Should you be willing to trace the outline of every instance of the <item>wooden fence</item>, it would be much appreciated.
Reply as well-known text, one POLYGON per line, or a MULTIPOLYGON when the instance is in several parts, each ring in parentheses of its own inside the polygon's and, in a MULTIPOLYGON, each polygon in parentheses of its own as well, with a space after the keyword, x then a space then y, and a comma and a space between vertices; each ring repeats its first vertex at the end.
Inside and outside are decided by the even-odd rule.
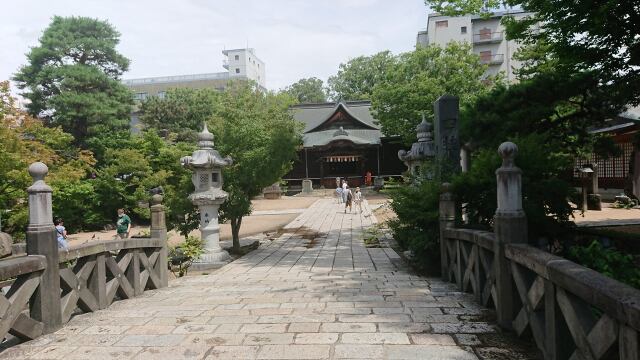
POLYGON ((29 226, 27 230, 27 255, 0 260, 0 281, 14 280, 4 295, 0 295, 0 340, 4 341, 9 334, 24 340, 34 339, 43 334, 57 330, 75 314, 83 312, 91 312, 106 308, 115 300, 132 298, 141 294, 146 290, 166 287, 168 280, 167 243, 164 209, 161 195, 153 195, 151 210, 151 237, 91 242, 72 248, 67 252, 58 250, 56 235, 51 216, 51 188, 43 182, 48 169, 41 163, 33 163, 28 170, 35 181, 29 189, 29 226))
POLYGON ((445 280, 456 283, 461 291, 473 293, 476 300, 483 305, 496 309, 499 326, 513 330, 519 335, 530 334, 546 359, 614 359, 639 360, 640 300, 640 291, 580 265, 538 249, 527 244, 526 218, 521 205, 521 173, 514 163, 517 147, 511 143, 501 145, 499 151, 503 159, 503 166, 496 171, 498 187, 498 208, 496 213, 493 232, 455 228, 456 204, 448 186, 444 185, 440 200, 440 235, 442 275, 445 280))

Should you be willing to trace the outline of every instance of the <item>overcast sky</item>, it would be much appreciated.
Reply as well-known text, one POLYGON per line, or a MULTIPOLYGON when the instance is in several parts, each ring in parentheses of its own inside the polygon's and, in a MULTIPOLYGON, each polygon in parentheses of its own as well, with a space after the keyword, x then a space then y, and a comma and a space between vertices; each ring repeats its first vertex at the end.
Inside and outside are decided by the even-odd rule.
POLYGON ((256 49, 256 55, 266 63, 267 87, 276 90, 305 77, 318 77, 324 80, 336 72, 339 64, 359 55, 367 55, 388 49, 395 53, 411 50, 415 45, 416 33, 425 27, 428 9, 421 0, 184 0, 23 0, 11 2, 16 8, 0 12, 0 80, 9 78, 25 61, 25 53, 36 44, 41 33, 54 15, 68 16, 79 15, 108 20, 121 34, 119 51, 131 60, 130 70, 123 78, 192 74, 226 71, 222 67, 222 50, 249 46, 256 49))

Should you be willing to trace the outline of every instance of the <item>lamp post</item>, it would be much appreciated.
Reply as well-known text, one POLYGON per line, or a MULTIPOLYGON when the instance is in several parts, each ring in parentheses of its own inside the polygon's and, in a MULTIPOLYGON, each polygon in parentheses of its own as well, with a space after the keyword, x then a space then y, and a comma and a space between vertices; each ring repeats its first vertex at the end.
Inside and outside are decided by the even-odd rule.
POLYGON ((196 190, 188 197, 198 207, 200 215, 200 225, 201 237, 204 243, 204 253, 192 264, 192 269, 203 270, 217 268, 227 263, 230 258, 229 254, 219 246, 219 234, 218 213, 220 205, 227 199, 228 194, 222 190, 223 181, 221 168, 232 164, 232 159, 228 156, 223 158, 214 148, 213 135, 208 130, 205 123, 203 130, 198 135, 198 149, 194 151, 192 155, 181 158, 181 165, 193 171, 192 180, 196 190))

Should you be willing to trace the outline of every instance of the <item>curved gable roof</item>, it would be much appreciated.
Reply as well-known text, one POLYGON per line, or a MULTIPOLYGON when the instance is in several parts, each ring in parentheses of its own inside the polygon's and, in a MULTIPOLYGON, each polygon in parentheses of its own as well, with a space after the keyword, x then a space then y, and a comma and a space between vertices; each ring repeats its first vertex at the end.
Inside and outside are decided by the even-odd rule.
POLYGON ((291 107, 295 119, 305 124, 304 132, 307 133, 313 132, 318 130, 338 112, 342 111, 361 125, 364 129, 376 130, 380 129, 370 112, 370 101, 355 101, 353 102, 326 103, 316 104, 302 104, 291 107))

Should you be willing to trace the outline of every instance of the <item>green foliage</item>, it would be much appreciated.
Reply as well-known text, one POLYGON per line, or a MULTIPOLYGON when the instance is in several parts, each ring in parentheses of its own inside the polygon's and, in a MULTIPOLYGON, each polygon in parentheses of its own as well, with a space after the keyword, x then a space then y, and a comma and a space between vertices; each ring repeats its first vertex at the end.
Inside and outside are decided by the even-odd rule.
POLYGON ((371 98, 373 111, 382 128, 383 133, 388 136, 400 135, 405 143, 409 144, 415 141, 415 128, 421 120, 423 114, 433 120, 433 103, 444 94, 459 96, 462 110, 474 103, 476 98, 489 90, 495 80, 492 78, 482 79, 487 66, 481 64, 479 56, 473 53, 469 44, 452 42, 443 48, 436 45, 418 48, 414 51, 402 54, 387 69, 384 77, 375 84, 371 98))
POLYGON ((340 64, 338 73, 334 76, 329 77, 328 81, 328 85, 331 98, 336 101, 343 100, 366 100, 370 99, 373 93, 374 86, 378 83, 384 80, 387 72, 391 66, 395 64, 396 60, 391 51, 385 51, 369 56, 361 56, 351 59, 346 63, 340 64))
POLYGON ((637 206, 638 206, 638 200, 634 199, 631 199, 627 202, 615 201, 612 205, 613 208, 626 209, 631 209, 637 206))
MULTIPOLYGON (((143 103, 141 119, 151 129, 168 129, 168 138, 177 140, 172 159, 166 158, 151 167, 156 177, 162 175, 158 170, 162 163, 179 165, 177 149, 196 131, 201 129, 202 123, 206 121, 215 136, 215 147, 222 155, 233 157, 233 164, 223 169, 224 189, 230 195, 220 210, 220 221, 231 221, 235 252, 240 250, 239 233, 243 217, 251 213, 251 199, 261 193, 263 188, 276 182, 289 171, 296 156, 296 150, 301 142, 301 125, 294 120, 287 109, 294 101, 287 93, 277 94, 259 91, 254 84, 231 82, 225 92, 219 93, 207 90, 190 90, 170 91, 164 99, 153 98, 143 103), (192 133, 188 136, 182 136, 186 129, 192 133)), ((175 167, 169 171, 172 175, 156 183, 171 184, 165 191, 167 201, 169 222, 185 235, 197 227, 198 221, 196 210, 185 195, 193 191, 189 173, 175 167)), ((158 151, 154 150, 148 153, 157 157, 158 151)), ((194 142, 189 140, 189 148, 193 148, 194 142)), ((128 161, 136 158, 127 156, 128 161)))
POLYGON ((288 110, 293 101, 287 94, 262 93, 253 85, 239 83, 222 93, 220 110, 216 113, 210 123, 212 131, 216 136, 216 148, 220 153, 233 158, 233 164, 223 169, 224 188, 229 194, 229 198, 221 207, 221 218, 230 220, 235 253, 240 250, 239 233, 242 217, 250 214, 252 198, 262 193, 262 189, 276 182, 291 169, 293 161, 296 157, 296 149, 301 143, 302 125, 295 121, 288 110))
POLYGON ((398 218, 390 221, 389 226, 393 233, 394 238, 402 249, 413 251, 415 261, 413 265, 419 270, 432 274, 439 272, 440 255, 439 250, 439 202, 440 186, 438 182, 425 180, 418 185, 402 185, 388 191, 392 199, 391 206, 398 218))
POLYGON ((569 249, 568 258, 582 265, 590 268, 598 272, 636 288, 640 289, 640 269, 635 263, 632 255, 623 253, 611 248, 605 248, 595 239, 591 244, 585 247, 579 246, 574 246, 569 249))
POLYGON ((149 217, 149 210, 137 207, 138 201, 149 201, 148 191, 153 188, 161 186, 164 192, 164 203, 166 212, 168 229, 177 228, 184 236, 197 227, 195 223, 196 215, 191 204, 186 195, 191 192, 191 174, 180 165, 180 158, 192 152, 194 145, 185 143, 172 143, 160 137, 154 129, 150 129, 137 136, 132 138, 128 148, 108 149, 105 155, 105 162, 102 168, 98 170, 97 178, 93 180, 96 196, 95 202, 98 206, 104 219, 113 219, 117 208, 125 208, 138 220, 146 221, 149 217))
POLYGON ((204 245, 203 241, 198 237, 192 236, 185 236, 185 242, 175 247, 170 248, 169 256, 172 272, 178 276, 181 277, 186 275, 190 266, 192 265, 193 261, 199 258, 204 251, 203 247, 204 245))
MULTIPOLYGON (((26 188, 31 185, 32 180, 27 171, 28 166, 34 161, 43 161, 49 168, 48 183, 54 188, 54 214, 59 210, 61 190, 73 191, 74 186, 80 184, 91 170, 95 162, 91 152, 81 151, 70 145, 74 138, 57 127, 45 127, 41 121, 31 117, 15 107, 15 102, 9 93, 8 85, 0 88, 0 95, 2 99, 0 115, 0 180, 0 209, 3 213, 2 230, 8 231, 17 239, 21 239, 28 220, 27 209, 27 197, 26 188)), ((79 196, 73 203, 65 202, 68 210, 90 206, 83 197, 79 196)), ((71 229, 75 228, 73 224, 69 224, 71 229)), ((90 210, 86 215, 91 218, 90 210)))
POLYGON ((61 126, 64 131, 72 135, 76 144, 89 149, 94 149, 89 139, 113 132, 128 129, 132 100, 130 91, 119 81, 119 77, 128 69, 129 61, 115 50, 119 40, 119 33, 107 22, 85 17, 63 17, 55 16, 49 26, 44 30, 38 46, 32 48, 27 55, 28 64, 20 68, 14 79, 20 89, 27 89, 22 95, 30 100, 28 108, 30 114, 44 118, 51 126, 61 126))
POLYGON ((314 77, 309 78, 303 78, 284 89, 285 92, 294 98, 300 103, 321 103, 327 101, 327 93, 322 80, 314 77))
POLYGON ((160 130, 168 130, 176 140, 180 141, 195 142, 197 133, 205 122, 212 117, 215 112, 219 110, 221 93, 211 89, 169 89, 164 98, 152 97, 141 103, 140 114, 141 112, 140 120, 144 125, 160 130))
POLYGON ((379 224, 375 224, 379 226, 372 226, 366 229, 365 230, 363 234, 363 243, 364 241, 366 247, 380 247, 380 243, 379 238, 382 234, 381 230, 380 229, 379 224))
MULTIPOLYGON (((572 208, 568 202, 569 198, 576 193, 566 177, 566 169, 571 169, 572 159, 570 155, 562 151, 561 147, 539 135, 530 135, 526 137, 515 138, 511 140, 518 145, 519 150, 516 159, 516 164, 522 171, 523 207, 527 216, 531 242, 536 242, 539 236, 560 237, 571 227, 572 208)), ((474 154, 469 172, 460 174, 453 179, 454 191, 457 199, 462 203, 466 203, 466 210, 470 217, 470 223, 490 227, 496 210, 497 187, 495 171, 501 166, 501 160, 494 148, 480 149, 474 154)))

